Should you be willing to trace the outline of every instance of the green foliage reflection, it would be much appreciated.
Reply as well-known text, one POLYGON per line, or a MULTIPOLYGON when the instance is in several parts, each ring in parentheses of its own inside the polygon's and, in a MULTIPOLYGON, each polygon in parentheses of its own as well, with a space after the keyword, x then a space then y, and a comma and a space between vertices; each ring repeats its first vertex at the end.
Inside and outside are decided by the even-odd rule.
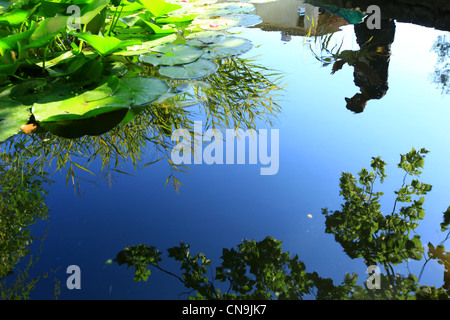
POLYGON ((19 141, 7 153, 4 149, 0 155, 0 249, 0 279, 10 274, 14 267, 22 257, 28 254, 28 250, 33 240, 27 227, 39 220, 47 219, 48 209, 45 203, 45 197, 47 193, 46 188, 50 181, 47 174, 41 170, 42 163, 30 162, 36 151, 19 141))
POLYGON ((379 274, 378 287, 370 286, 369 280, 361 285, 356 274, 346 274, 343 281, 336 285, 331 278, 324 278, 315 272, 307 272, 305 264, 298 257, 282 250, 282 242, 269 236, 262 241, 244 240, 234 248, 222 250, 221 264, 212 271, 212 262, 202 253, 192 255, 188 244, 183 243, 167 250, 169 257, 179 262, 181 275, 168 271, 162 265, 162 253, 154 247, 141 244, 137 246, 130 246, 119 252, 113 262, 135 268, 135 281, 147 281, 150 274, 149 268, 156 268, 175 277, 188 289, 189 299, 331 299, 335 300, 360 299, 406 300, 415 299, 449 299, 450 290, 450 254, 445 251, 444 243, 449 237, 450 207, 444 212, 441 230, 448 233, 444 240, 436 246, 428 242, 426 253, 417 231, 418 221, 423 220, 425 212, 423 207, 425 196, 431 189, 431 185, 419 181, 418 177, 423 167, 427 149, 413 150, 401 156, 398 168, 405 172, 402 186, 395 192, 396 196, 391 214, 382 214, 380 200, 383 193, 375 191, 374 187, 376 179, 382 183, 387 176, 385 172, 385 163, 380 157, 372 158, 370 173, 365 167, 359 173, 359 180, 349 173, 343 172, 341 177, 340 186, 344 202, 341 209, 333 212, 323 208, 323 213, 326 217, 326 232, 332 234, 350 258, 362 258, 367 266, 383 266, 385 272, 379 274), (420 278, 427 263, 432 260, 444 266, 444 285, 439 288, 420 284, 420 278), (409 264, 409 259, 424 261, 421 273, 417 276, 411 273, 406 276, 399 275, 394 270, 394 266, 404 263, 409 264))

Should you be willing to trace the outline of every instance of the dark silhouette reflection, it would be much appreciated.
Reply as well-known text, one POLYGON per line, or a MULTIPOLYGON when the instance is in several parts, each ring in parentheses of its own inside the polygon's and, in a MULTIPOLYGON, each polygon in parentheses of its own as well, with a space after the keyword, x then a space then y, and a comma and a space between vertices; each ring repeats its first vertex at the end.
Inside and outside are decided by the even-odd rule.
MULTIPOLYGON (((354 68, 354 82, 361 90, 353 96, 345 98, 347 109, 357 113, 363 112, 368 102, 374 99, 380 99, 386 95, 388 88, 388 71, 391 52, 390 48, 395 38, 396 22, 406 22, 442 30, 450 30, 449 15, 450 17, 450 4, 446 1, 439 1, 424 4, 418 1, 410 0, 402 2, 396 1, 379 1, 375 3, 371 1, 361 0, 346 1, 338 0, 317 0, 312 2, 307 1, 315 6, 339 15, 345 15, 350 12, 358 12, 369 14, 362 23, 354 23, 354 31, 360 50, 356 51, 347 50, 334 52, 323 46, 321 55, 315 57, 326 65, 335 60, 332 73, 341 69, 346 63, 354 68), (381 29, 369 29, 367 21, 372 18, 366 9, 374 3, 381 9, 381 29), (330 56, 323 56, 324 51, 330 56)), ((442 93, 448 93, 448 63, 446 59, 448 50, 448 42, 446 36, 440 36, 432 49, 439 55, 432 81, 438 84, 442 89, 442 93)), ((328 44, 329 39, 325 38, 324 43, 328 44)))
POLYGON ((345 17, 349 22, 353 24, 356 41, 359 46, 359 50, 355 51, 351 50, 342 50, 328 47, 332 35, 326 36, 322 41, 321 54, 315 57, 326 65, 333 61, 332 75, 340 69, 346 64, 354 68, 354 82, 356 86, 360 88, 360 92, 356 93, 353 97, 345 97, 347 109, 357 113, 363 112, 369 100, 376 99, 380 99, 385 96, 388 89, 388 72, 391 53, 391 46, 395 37, 396 25, 394 19, 387 17, 375 17, 379 21, 379 26, 372 26, 371 20, 375 19, 370 15, 366 15, 358 8, 342 8, 323 4, 315 1, 313 4, 334 14, 345 17), (357 17, 363 17, 359 21, 357 17), (330 56, 324 56, 323 53, 330 56))
POLYGON ((345 98, 347 104, 346 108, 356 113, 362 112, 369 100, 382 98, 386 93, 388 89, 388 70, 391 52, 390 48, 395 36, 395 22, 390 19, 386 20, 382 20, 381 29, 369 29, 366 22, 354 25, 356 40, 361 50, 354 61, 337 60, 333 68, 333 73, 341 67, 343 62, 347 62, 354 67, 354 84, 360 88, 360 93, 356 93, 352 98, 345 98))

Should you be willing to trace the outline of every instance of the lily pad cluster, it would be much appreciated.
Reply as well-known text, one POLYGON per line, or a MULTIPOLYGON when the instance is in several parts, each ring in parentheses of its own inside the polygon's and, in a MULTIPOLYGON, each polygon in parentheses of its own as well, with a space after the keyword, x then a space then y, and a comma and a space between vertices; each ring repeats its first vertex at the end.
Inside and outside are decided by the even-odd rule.
POLYGON ((262 22, 254 13, 254 7, 251 3, 237 2, 217 3, 213 0, 64 0, 46 1, 29 0, 25 1, 2 1, 0 8, 0 143, 19 132, 20 127, 26 124, 36 124, 39 129, 70 138, 75 138, 84 135, 99 135, 120 124, 130 121, 140 110, 174 95, 173 80, 193 81, 207 77, 218 70, 217 60, 245 53, 253 47, 251 41, 227 33, 226 29, 238 26, 251 26, 262 22), (148 72, 149 68, 157 72, 148 72))
POLYGON ((253 46, 250 40, 243 38, 233 36, 229 36, 224 33, 212 32, 202 32, 194 33, 187 37, 185 44, 168 44, 155 47, 147 54, 140 56, 140 61, 155 66, 160 66, 159 70, 159 74, 168 78, 179 80, 187 80, 203 78, 213 73, 218 69, 218 65, 214 60, 222 59, 241 54, 250 50, 253 46))

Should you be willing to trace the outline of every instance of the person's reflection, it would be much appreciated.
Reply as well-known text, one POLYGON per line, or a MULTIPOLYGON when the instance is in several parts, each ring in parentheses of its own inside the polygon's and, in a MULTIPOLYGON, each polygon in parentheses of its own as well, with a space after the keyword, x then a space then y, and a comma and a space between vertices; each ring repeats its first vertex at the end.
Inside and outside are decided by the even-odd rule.
POLYGON ((380 29, 368 29, 366 21, 354 25, 354 29, 358 44, 360 48, 359 52, 348 51, 344 51, 339 55, 338 59, 333 66, 333 73, 341 68, 346 63, 354 67, 354 84, 360 88, 360 92, 349 98, 345 98, 347 103, 346 108, 358 114, 363 111, 368 101, 372 99, 380 99, 385 95, 388 89, 388 69, 390 57, 390 46, 394 40, 395 30, 395 22, 390 19, 388 20, 382 20, 380 29))

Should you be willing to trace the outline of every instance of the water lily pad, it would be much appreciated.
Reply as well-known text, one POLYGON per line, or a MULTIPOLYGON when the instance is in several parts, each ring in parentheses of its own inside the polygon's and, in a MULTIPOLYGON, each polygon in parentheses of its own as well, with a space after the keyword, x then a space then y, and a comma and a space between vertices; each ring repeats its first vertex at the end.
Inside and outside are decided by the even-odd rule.
POLYGON ((247 0, 249 1, 244 1, 246 2, 254 4, 265 3, 267 3, 279 1, 280 0, 247 0))
POLYGON ((179 66, 164 66, 159 69, 159 73, 163 76, 173 79, 182 80, 197 79, 205 77, 213 73, 218 69, 218 65, 213 61, 201 58, 196 61, 191 63, 179 66))
POLYGON ((252 27, 262 23, 263 22, 262 18, 258 15, 254 14, 233 14, 229 15, 225 15, 222 17, 230 19, 237 21, 235 27, 252 27))
POLYGON ((133 46, 127 47, 127 51, 123 51, 114 53, 114 55, 131 56, 141 55, 144 54, 148 53, 150 49, 155 47, 169 43, 173 41, 177 38, 176 34, 171 34, 154 40, 146 41, 139 45, 135 45, 133 46))
POLYGON ((167 83, 160 79, 154 78, 121 78, 121 84, 127 87, 132 93, 134 97, 133 106, 137 106, 149 104, 159 98, 163 94, 169 90, 167 83))
POLYGON ((85 135, 94 136, 100 135, 107 132, 121 123, 126 115, 128 110, 127 108, 116 108, 103 113, 84 119, 60 120, 49 121, 41 122, 41 127, 55 135, 71 139, 78 138, 85 135))
POLYGON ((19 102, 15 100, 6 97, 2 97, 0 100, 0 142, 2 142, 13 136, 19 132, 21 126, 27 123, 30 116, 29 106, 26 106, 19 102))
POLYGON ((197 25, 204 30, 223 30, 234 27, 251 27, 259 24, 263 22, 261 17, 257 15, 253 14, 229 14, 217 17, 205 18, 197 18, 193 21, 193 25, 197 25))
POLYGON ((202 48, 192 47, 194 46, 184 45, 168 44, 166 45, 158 46, 151 49, 152 50, 149 55, 142 55, 139 59, 143 62, 151 64, 155 66, 161 65, 170 66, 189 63, 194 61, 198 59, 203 53, 202 48))
MULTIPOLYGON (((75 95, 67 91, 62 95, 57 94, 58 90, 54 90, 55 94, 50 94, 33 105, 32 110, 36 120, 40 122, 56 122, 87 119, 97 117, 102 114, 112 112, 117 109, 136 107, 148 104, 154 101, 163 94, 168 91, 169 87, 164 81, 156 78, 124 78, 120 79, 114 76, 111 76, 99 86, 94 89, 75 95)), ((52 124, 52 129, 56 126, 52 124)))
POLYGON ((250 50, 253 46, 251 41, 247 39, 243 38, 235 37, 227 37, 226 39, 219 43, 208 47, 204 49, 205 53, 201 58, 212 59, 220 59, 224 58, 238 55, 246 52, 250 50))
POLYGON ((199 13, 201 18, 226 15, 231 14, 247 14, 255 12, 255 7, 252 3, 238 2, 220 2, 203 7, 199 7, 195 12, 199 13))
POLYGON ((190 34, 186 36, 188 46, 189 45, 193 45, 199 47, 207 47, 222 42, 225 38, 226 40, 227 33, 223 31, 200 31, 202 32, 197 32, 190 34))

